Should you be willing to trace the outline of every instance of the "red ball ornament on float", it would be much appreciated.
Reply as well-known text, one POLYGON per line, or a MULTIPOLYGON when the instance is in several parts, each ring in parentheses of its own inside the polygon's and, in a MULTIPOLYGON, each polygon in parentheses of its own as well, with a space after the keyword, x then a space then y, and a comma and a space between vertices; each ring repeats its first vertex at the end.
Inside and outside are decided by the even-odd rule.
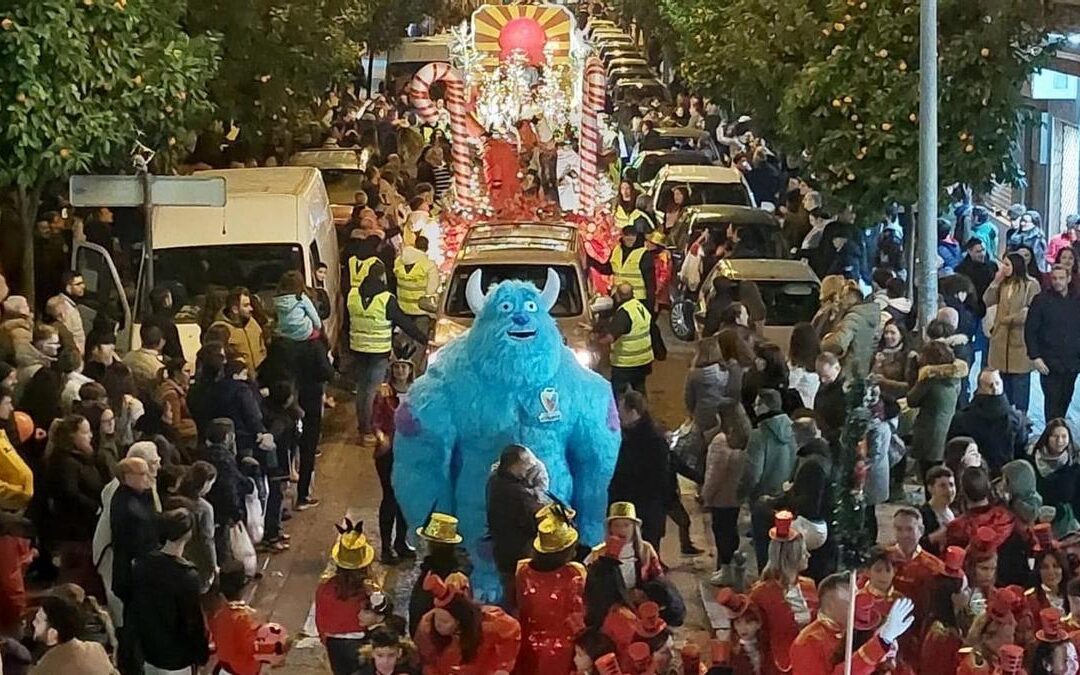
POLYGON ((524 51, 531 65, 538 65, 544 63, 544 47, 547 40, 545 31, 535 19, 527 17, 518 17, 507 22, 500 31, 498 41, 501 50, 500 59, 506 59, 515 50, 524 51))

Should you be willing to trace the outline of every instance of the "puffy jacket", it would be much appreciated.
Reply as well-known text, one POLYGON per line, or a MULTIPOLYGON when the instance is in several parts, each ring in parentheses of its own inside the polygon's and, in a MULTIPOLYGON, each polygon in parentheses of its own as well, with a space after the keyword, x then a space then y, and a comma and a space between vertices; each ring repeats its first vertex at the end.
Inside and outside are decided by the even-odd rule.
POLYGON ((916 459, 927 462, 941 462, 944 458, 945 443, 953 416, 955 412, 960 390, 960 379, 968 375, 968 366, 964 361, 956 360, 951 364, 924 366, 919 369, 918 381, 908 394, 907 401, 912 408, 919 408, 914 424, 911 453, 916 459))
POLYGON ((1011 405, 1005 395, 976 394, 969 405, 955 415, 949 428, 948 437, 967 436, 975 440, 983 457, 986 461, 992 476, 997 476, 1005 464, 1014 459, 1023 457, 1028 435, 1025 421, 1022 413, 1011 405))
POLYGON ((998 562, 997 583, 999 587, 1015 584, 1025 588, 1031 586, 1032 574, 1028 562, 1033 542, 1029 530, 1019 522, 1015 515, 1003 505, 988 505, 970 508, 946 526, 946 545, 966 547, 974 537, 979 527, 987 527, 993 530, 995 536, 993 543, 998 552, 998 562))
POLYGON ((706 458, 704 480, 701 490, 702 505, 708 508, 738 508, 741 504, 737 493, 738 483, 732 477, 741 476, 744 470, 746 454, 743 449, 733 447, 724 433, 720 433, 713 438, 708 447, 706 458))
POLYGON ((277 317, 277 322, 274 328, 276 334, 291 340, 300 341, 309 339, 314 329, 321 329, 321 320, 313 302, 306 295, 302 295, 298 298, 295 294, 275 295, 274 301, 277 317))
POLYGON ((783 490, 784 483, 791 480, 795 467, 796 447, 792 430, 792 421, 787 415, 782 413, 768 413, 760 419, 757 427, 750 432, 746 450, 745 466, 739 483, 738 494, 740 502, 747 499, 752 502, 762 495, 779 495, 783 490))
POLYGON ((872 302, 863 302, 850 307, 840 319, 839 323, 822 340, 822 350, 831 352, 840 356, 844 375, 859 378, 865 378, 869 372, 879 335, 880 314, 877 305, 872 302))
POLYGON ((0 510, 7 511, 20 511, 28 505, 33 495, 33 473, 11 443, 5 431, 0 430, 0 510))
POLYGON ((684 402, 687 412, 693 419, 699 431, 704 432, 720 424, 718 418, 721 408, 724 404, 739 400, 740 391, 730 391, 729 385, 731 381, 730 373, 726 368, 722 369, 719 364, 712 364, 704 367, 693 368, 688 372, 684 387, 684 402))
POLYGON ((55 449, 46 466, 46 492, 52 518, 45 534, 57 541, 91 541, 95 530, 98 512, 101 507, 100 497, 105 484, 104 472, 98 465, 93 456, 73 449, 55 449))

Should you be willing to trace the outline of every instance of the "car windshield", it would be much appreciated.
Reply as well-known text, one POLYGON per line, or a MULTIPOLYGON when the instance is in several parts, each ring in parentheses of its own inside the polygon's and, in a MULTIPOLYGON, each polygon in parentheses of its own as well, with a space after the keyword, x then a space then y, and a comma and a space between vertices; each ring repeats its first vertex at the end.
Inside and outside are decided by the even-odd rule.
POLYGON ((642 141, 642 150, 699 150, 704 144, 701 136, 686 136, 664 135, 657 133, 653 133, 645 136, 642 141))
POLYGON ((303 247, 299 244, 249 244, 241 245, 206 246, 164 249, 154 251, 155 285, 164 285, 172 290, 177 322, 192 323, 197 321, 206 301, 208 292, 226 290, 239 286, 245 287, 255 294, 262 294, 265 301, 272 296, 283 273, 290 270, 303 270, 303 247))
MULTIPOLYGON (((446 303, 446 314, 451 317, 462 318, 471 318, 473 314, 468 305, 466 298, 466 288, 469 277, 477 268, 481 270, 482 288, 487 288, 504 280, 513 279, 531 282, 539 288, 543 288, 549 267, 545 265, 517 264, 465 264, 457 266, 450 280, 446 303)), ((561 283, 559 296, 550 313, 555 318, 571 317, 581 315, 584 309, 578 277, 574 267, 567 265, 549 266, 558 274, 561 283)))
POLYGON ((754 280, 760 292, 766 311, 765 326, 792 326, 798 323, 811 321, 819 307, 819 293, 817 285, 809 282, 791 282, 767 280, 754 280))
POLYGON ((752 206, 749 193, 741 182, 735 183, 714 183, 671 181, 665 181, 659 194, 668 194, 675 187, 680 186, 687 190, 689 195, 687 205, 723 205, 752 206))
POLYGON ((334 204, 354 204, 356 193, 362 191, 364 172, 359 170, 335 169, 322 169, 320 172, 324 181, 330 202, 334 204))
POLYGON ((651 155, 643 158, 638 169, 638 182, 645 183, 652 181, 663 167, 669 165, 708 165, 709 161, 705 156, 683 155, 651 155))

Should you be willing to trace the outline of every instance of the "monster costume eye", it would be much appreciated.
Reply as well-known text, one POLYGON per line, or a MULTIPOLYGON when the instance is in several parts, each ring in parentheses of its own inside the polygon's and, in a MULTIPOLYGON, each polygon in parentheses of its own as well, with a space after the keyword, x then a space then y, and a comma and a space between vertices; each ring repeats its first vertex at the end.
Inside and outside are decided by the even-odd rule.
POLYGON ((527 301, 524 303, 524 307, 527 312, 536 312, 538 308, 536 303, 532 301, 527 301))
POLYGON ((505 301, 499 304, 499 309, 504 312, 508 312, 512 310, 513 306, 510 302, 505 301))

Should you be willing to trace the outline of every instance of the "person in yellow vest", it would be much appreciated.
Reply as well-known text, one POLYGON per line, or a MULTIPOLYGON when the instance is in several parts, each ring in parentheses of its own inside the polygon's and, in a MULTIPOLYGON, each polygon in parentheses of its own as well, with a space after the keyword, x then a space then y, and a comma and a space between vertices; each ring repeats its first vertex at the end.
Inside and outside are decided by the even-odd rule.
POLYGON ((388 287, 393 291, 396 287, 396 280, 393 275, 393 248, 385 242, 385 234, 380 228, 370 229, 354 230, 344 248, 342 278, 342 288, 357 288, 368 275, 375 261, 381 261, 388 272, 388 287))
POLYGON ((429 239, 422 235, 417 235, 413 245, 407 245, 403 247, 400 255, 395 262, 395 276, 398 282, 397 297, 400 308, 417 326, 421 332, 428 334, 430 326, 430 316, 418 306, 422 298, 437 295, 440 279, 438 268, 429 255, 429 239))
POLYGON ((654 253, 646 249, 644 237, 633 224, 622 228, 622 233, 619 245, 615 247, 608 262, 602 264, 589 257, 589 265, 601 273, 613 275, 613 285, 627 284, 631 287, 634 298, 640 301, 651 311, 655 306, 655 286, 654 253))
POLYGON ((351 289, 347 297, 348 333, 349 348, 355 364, 357 385, 356 404, 358 428, 365 442, 374 442, 372 411, 374 400, 379 387, 386 380, 392 348, 393 329, 395 325, 416 342, 425 345, 428 340, 427 334, 421 331, 410 317, 403 312, 396 297, 387 288, 385 267, 381 261, 376 261, 371 265, 366 277, 359 287, 351 289))
POLYGON ((659 329, 652 320, 651 314, 642 301, 635 297, 633 287, 628 283, 621 283, 615 287, 614 297, 617 308, 607 328, 607 334, 600 338, 602 342, 610 342, 611 384, 617 397, 629 388, 646 394, 646 377, 651 373, 653 360, 666 358, 666 350, 659 334, 659 329))

